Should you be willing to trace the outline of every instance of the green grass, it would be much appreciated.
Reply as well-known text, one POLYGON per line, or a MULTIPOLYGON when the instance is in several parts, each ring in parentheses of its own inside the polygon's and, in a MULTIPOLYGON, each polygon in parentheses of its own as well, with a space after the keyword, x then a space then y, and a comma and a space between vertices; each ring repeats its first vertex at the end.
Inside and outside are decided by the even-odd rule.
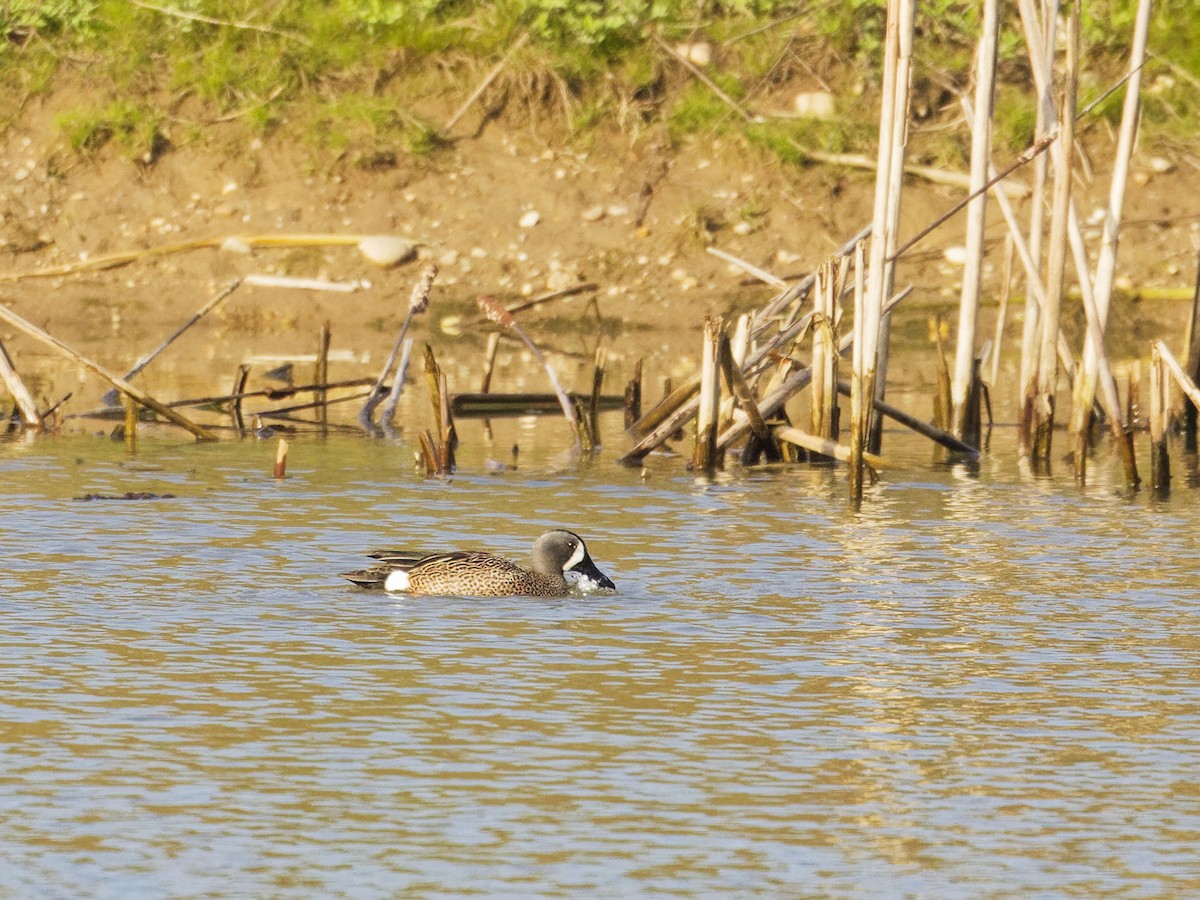
MULTIPOLYGON (((867 152, 873 148, 884 27, 883 0, 855 0, 799 6, 789 0, 317 0, 303 3, 248 4, 242 0, 171 0, 174 16, 119 0, 12 0, 0 5, 0 85, 19 101, 0 114, 0 127, 14 123, 29 97, 56 91, 80 94, 76 107, 58 118, 65 143, 81 154, 112 146, 145 163, 166 150, 162 126, 181 97, 209 111, 202 118, 233 117, 250 131, 275 133, 329 153, 371 163, 391 154, 436 155, 444 141, 434 124, 462 101, 519 37, 527 39, 479 104, 481 109, 507 98, 502 115, 557 118, 584 142, 590 130, 616 126, 631 132, 664 122, 673 138, 734 131, 783 159, 800 159, 793 142, 834 152, 867 152), (827 81, 838 95, 839 118, 832 122, 769 121, 751 126, 660 49, 658 39, 668 42, 708 40, 716 50, 706 75, 751 109, 769 109, 790 91, 815 89, 827 81)), ((1200 6, 1192 0, 1158 0, 1151 42, 1155 57, 1146 68, 1145 141, 1159 134, 1187 142, 1200 127, 1200 6)), ((929 0, 919 8, 913 73, 918 83, 943 86, 948 94, 970 90, 979 10, 960 0, 929 0)), ((1132 0, 1094 0, 1083 6, 1084 101, 1106 89, 1124 70, 1136 3, 1132 0)), ((1032 133, 1027 63, 1014 12, 1008 9, 1000 49, 1001 86, 997 98, 997 146, 1019 149, 1032 133)), ((1120 112, 1120 92, 1095 113, 1110 120, 1120 112)), ((958 156, 955 137, 930 156, 950 160, 958 156)), ((929 121, 941 125, 960 114, 953 104, 929 121)))

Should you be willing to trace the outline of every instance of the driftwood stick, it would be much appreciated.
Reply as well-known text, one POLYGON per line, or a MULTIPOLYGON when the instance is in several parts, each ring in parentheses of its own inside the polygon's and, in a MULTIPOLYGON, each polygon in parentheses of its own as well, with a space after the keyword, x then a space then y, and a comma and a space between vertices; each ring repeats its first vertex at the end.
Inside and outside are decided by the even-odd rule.
POLYGON ((109 372, 92 360, 80 354, 63 342, 24 319, 6 306, 0 304, 0 318, 32 337, 53 348, 62 355, 106 381, 111 385, 174 424, 185 429, 200 440, 211 441, 217 439, 211 431, 191 421, 124 379, 109 372))
POLYGON ((32 427, 41 427, 43 421, 32 395, 16 371, 2 342, 0 342, 0 379, 9 393, 13 398, 25 424, 32 427))
POLYGON ((755 278, 778 289, 785 289, 789 286, 786 281, 755 265, 724 251, 714 247, 708 247, 705 251, 741 269, 755 278))
MULTIPOLYGON (((818 437, 791 426, 777 426, 772 429, 773 435, 779 439, 794 444, 812 452, 844 462, 850 462, 850 448, 827 439, 818 437)), ((887 463, 883 458, 874 454, 863 452, 863 461, 875 468, 883 468, 887 463)))
MULTIPOLYGON (((1186 351, 1186 372, 1193 381, 1200 380, 1200 252, 1196 259, 1196 279, 1194 291, 1191 300, 1191 309, 1188 321, 1186 351)), ((1197 421, 1200 414, 1200 405, 1188 402, 1185 412, 1185 446, 1188 453, 1197 453, 1197 421)))
MULTIPOLYGON (((937 428, 894 406, 883 401, 874 401, 874 407, 883 415, 916 432, 934 442, 956 453, 978 456, 979 450, 957 439, 947 432, 937 428)), ((839 393, 849 396, 853 385, 840 380, 838 386, 839 393)))

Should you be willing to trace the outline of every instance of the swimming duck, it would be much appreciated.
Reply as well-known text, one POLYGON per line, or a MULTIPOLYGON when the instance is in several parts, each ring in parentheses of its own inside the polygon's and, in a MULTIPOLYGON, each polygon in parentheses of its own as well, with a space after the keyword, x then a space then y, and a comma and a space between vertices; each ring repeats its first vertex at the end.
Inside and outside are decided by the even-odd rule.
POLYGON ((533 545, 533 568, 527 569, 494 554, 481 551, 459 551, 431 554, 386 550, 369 553, 382 564, 341 576, 362 587, 418 595, 496 597, 503 596, 564 596, 571 592, 572 585, 565 576, 568 572, 578 576, 577 584, 586 589, 604 588, 615 591, 615 584, 595 566, 581 537, 564 529, 554 529, 543 534, 533 545))

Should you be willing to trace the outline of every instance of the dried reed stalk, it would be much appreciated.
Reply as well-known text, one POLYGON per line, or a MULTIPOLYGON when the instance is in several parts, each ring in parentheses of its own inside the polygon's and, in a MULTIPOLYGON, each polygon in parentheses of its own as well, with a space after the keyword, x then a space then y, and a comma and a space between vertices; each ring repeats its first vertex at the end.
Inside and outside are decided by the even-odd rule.
MULTIPOLYGON (((863 306, 864 326, 862 333, 864 378, 873 383, 873 399, 880 400, 885 396, 890 324, 883 314, 884 299, 892 295, 897 251, 905 152, 907 145, 915 0, 889 0, 887 7, 887 24, 872 227, 867 283, 863 306)), ((866 445, 871 452, 878 454, 881 448, 882 424, 871 405, 866 445)))
MULTIPOLYGON (((1191 303, 1191 310, 1188 322, 1186 350, 1186 374, 1194 381, 1200 381, 1200 252, 1196 260, 1196 281, 1191 303)), ((1197 420, 1200 407, 1189 401, 1185 409, 1185 450, 1194 455, 1197 451, 1197 420)))
POLYGON ((970 397, 978 398, 979 392, 974 380, 976 353, 975 343, 983 265, 987 191, 983 189, 991 168, 991 137, 999 27, 998 0, 984 0, 981 35, 976 53, 976 81, 969 190, 976 195, 967 206, 966 239, 966 255, 959 309, 954 376, 951 388, 952 423, 951 432, 963 440, 968 419, 979 420, 979 409, 968 410, 967 403, 970 397))
MULTIPOLYGON (((1046 15, 1041 24, 1032 0, 1018 0, 1037 97, 1036 109, 1035 142, 1040 143, 1050 140, 1056 127, 1053 103, 1052 82, 1054 37, 1057 23, 1059 0, 1042 0, 1046 15)), ((1044 302, 1038 274, 1038 295, 1027 288, 1021 347, 1021 356, 1018 381, 1018 404, 1024 411, 1024 398, 1034 392, 1037 362, 1037 336, 1040 332, 1040 316, 1044 302)), ((1045 202, 1044 198, 1049 159, 1046 154, 1039 154, 1034 163, 1028 246, 1028 254, 1032 262, 1023 261, 1028 284, 1030 273, 1041 273, 1045 202)), ((1010 229, 1020 231, 1010 224, 1010 229)))
POLYGON ((1030 407, 1033 428, 1029 443, 1022 451, 1042 464, 1049 464, 1054 423, 1058 374, 1057 347, 1060 311, 1064 285, 1068 238, 1068 221, 1072 187, 1072 165, 1074 150, 1075 119, 1078 70, 1080 0, 1072 0, 1067 18, 1067 28, 1064 82, 1058 136, 1053 148, 1054 178, 1046 280, 1046 303, 1043 309, 1036 395, 1026 397, 1026 405, 1030 407))
POLYGON ((871 376, 864 369, 863 343, 865 290, 865 255, 863 243, 859 242, 855 247, 852 367, 850 398, 851 418, 850 432, 849 480, 851 503, 857 507, 861 504, 863 493, 863 472, 866 431, 869 419, 867 402, 874 393, 869 381, 871 376))
POLYGON ((519 337, 545 369, 562 407, 564 415, 571 428, 577 448, 580 444, 578 420, 573 403, 561 385, 554 369, 538 347, 520 327, 510 312, 494 299, 485 295, 477 295, 477 304, 485 316, 491 321, 510 330, 519 337))
POLYGON ((1001 290, 994 331, 993 346, 988 384, 994 390, 998 382, 1000 361, 1002 355, 1004 332, 1006 324, 1008 305, 1011 295, 1013 273, 1014 247, 1013 236, 1006 234, 1002 275, 1001 290))
MULTIPOLYGON (((1152 4, 1150 0, 1140 0, 1136 17, 1122 117, 1093 288, 1095 312, 1098 322, 1099 340, 1089 339, 1085 345, 1081 369, 1076 380, 1070 422, 1070 433, 1073 439, 1078 473, 1086 458, 1088 437, 1103 353, 1103 338, 1113 286, 1119 232, 1129 165, 1136 138, 1140 113, 1140 92, 1141 70, 1144 65, 1152 4)), ((1081 282, 1088 279, 1088 272, 1079 272, 1081 282)))
POLYGON ((127 381, 109 372, 95 362, 77 352, 63 342, 24 319, 4 305, 0 305, 0 318, 39 341, 51 347, 59 353, 106 381, 111 385, 177 426, 181 427, 201 440, 216 440, 215 435, 207 429, 196 424, 127 381))

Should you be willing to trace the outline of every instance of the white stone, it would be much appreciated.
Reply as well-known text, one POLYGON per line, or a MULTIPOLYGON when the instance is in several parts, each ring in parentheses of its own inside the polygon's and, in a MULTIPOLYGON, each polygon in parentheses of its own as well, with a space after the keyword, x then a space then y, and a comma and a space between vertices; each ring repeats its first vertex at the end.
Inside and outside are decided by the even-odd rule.
POLYGON ((521 228, 531 228, 537 225, 540 221, 540 214, 535 210, 529 210, 521 216, 518 223, 521 228))
POLYGON ((944 257, 947 261, 956 265, 965 265, 967 257, 967 251, 965 247, 956 245, 948 247, 944 250, 944 257))
POLYGON ((816 91, 814 92, 801 92, 796 95, 793 102, 793 107, 797 115, 803 117, 824 120, 833 118, 835 114, 834 98, 831 93, 824 91, 816 91))

